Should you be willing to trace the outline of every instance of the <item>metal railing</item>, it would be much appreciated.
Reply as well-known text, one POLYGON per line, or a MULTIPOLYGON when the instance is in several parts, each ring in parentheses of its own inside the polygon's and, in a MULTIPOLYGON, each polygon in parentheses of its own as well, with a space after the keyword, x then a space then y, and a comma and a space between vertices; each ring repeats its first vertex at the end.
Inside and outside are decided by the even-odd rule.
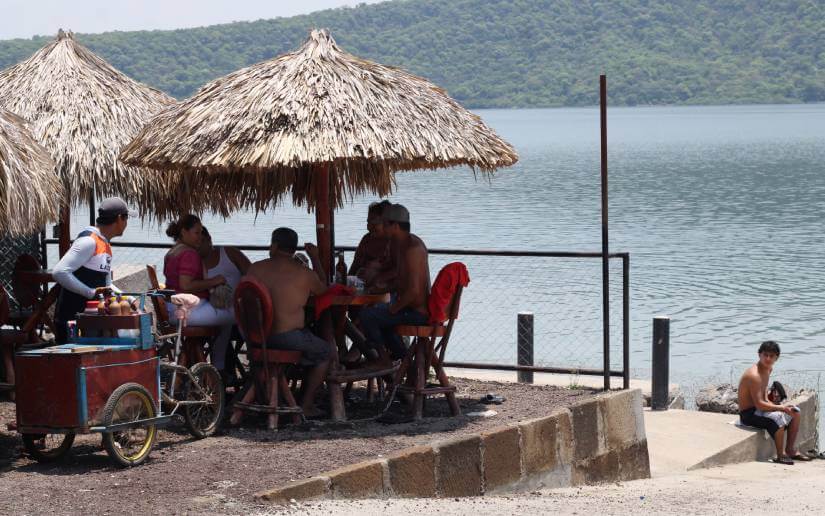
MULTIPOLYGON (((471 283, 464 291, 459 319, 453 331, 445 365, 449 367, 602 376, 608 386, 610 377, 622 377, 624 388, 628 388, 630 371, 629 356, 630 323, 629 288, 630 255, 623 252, 609 254, 610 272, 610 312, 610 344, 606 357, 603 344, 602 277, 601 252, 558 252, 495 250, 430 249, 430 266, 433 274, 449 262, 462 261, 469 268, 471 283), (534 315, 533 365, 519 364, 517 358, 517 313, 530 310, 534 315), (605 370, 604 364, 610 364, 609 370, 605 370)), ((162 269, 163 255, 172 246, 167 243, 113 241, 112 246, 116 248, 115 270, 131 265, 133 270, 152 263, 162 269)), ((270 247, 262 245, 237 245, 254 261, 266 257, 270 247)), ((52 263, 56 256, 56 239, 46 239, 47 253, 52 263)), ((351 253, 356 249, 351 246, 337 246, 334 250, 351 253)))

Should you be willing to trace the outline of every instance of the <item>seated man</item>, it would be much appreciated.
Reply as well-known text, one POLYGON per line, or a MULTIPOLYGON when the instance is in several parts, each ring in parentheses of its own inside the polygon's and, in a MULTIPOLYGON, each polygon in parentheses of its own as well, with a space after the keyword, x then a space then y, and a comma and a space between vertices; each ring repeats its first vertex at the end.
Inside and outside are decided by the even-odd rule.
POLYGON ((384 233, 383 216, 385 209, 392 204, 386 200, 379 203, 372 203, 369 207, 367 221, 367 227, 368 233, 363 236, 356 249, 348 274, 355 275, 364 280, 366 288, 370 290, 386 288, 385 284, 395 272, 395 268, 392 258, 390 238, 384 233))
POLYGON ((401 204, 393 204, 384 211, 384 231, 392 240, 398 251, 398 268, 397 295, 391 304, 382 304, 366 308, 360 313, 360 323, 369 345, 381 351, 388 350, 393 359, 403 358, 406 352, 402 339, 394 332, 397 325, 415 325, 426 324, 428 320, 428 303, 430 288, 430 278, 427 247, 420 238, 410 232, 409 211, 401 204))
POLYGON ((773 462, 790 465, 794 463, 792 459, 803 460, 808 460, 794 447, 800 423, 800 414, 797 407, 776 404, 768 401, 767 396, 769 379, 774 365, 780 354, 779 345, 773 341, 764 341, 758 351, 759 360, 744 373, 739 383, 738 394, 739 413, 741 422, 746 425, 767 430, 775 442, 777 456, 773 462), (773 417, 781 415, 789 418, 773 417), (757 414, 760 410, 763 415, 757 414))
MULTIPOLYGON (((322 294, 326 289, 326 285, 321 279, 324 275, 318 256, 318 249, 312 244, 305 244, 307 253, 312 261, 315 271, 309 269, 294 258, 297 246, 298 236, 291 228, 279 228, 272 232, 270 258, 252 264, 248 271, 248 275, 258 280, 269 290, 273 303, 273 321, 272 334, 267 341, 267 349, 302 351, 301 364, 310 368, 304 385, 301 403, 305 416, 312 417, 321 414, 314 404, 315 393, 326 376, 331 353, 333 348, 330 343, 318 337, 305 327, 305 308, 309 296, 322 294)), ((231 423, 236 424, 240 419, 240 411, 232 415, 231 423)))

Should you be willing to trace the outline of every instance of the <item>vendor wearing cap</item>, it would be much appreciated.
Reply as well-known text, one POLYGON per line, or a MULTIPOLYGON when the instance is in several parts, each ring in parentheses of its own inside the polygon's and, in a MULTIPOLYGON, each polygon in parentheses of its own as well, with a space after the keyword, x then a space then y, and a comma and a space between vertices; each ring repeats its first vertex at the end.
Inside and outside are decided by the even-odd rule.
POLYGON ((113 238, 122 235, 127 226, 129 216, 136 216, 135 212, 130 211, 122 199, 115 197, 106 199, 100 204, 95 226, 90 226, 81 231, 70 248, 53 269, 53 277, 62 288, 57 302, 55 315, 56 331, 56 341, 61 344, 68 341, 67 322, 75 319, 77 313, 83 312, 87 301, 92 299, 99 293, 111 288, 111 269, 112 253, 109 241, 113 238))

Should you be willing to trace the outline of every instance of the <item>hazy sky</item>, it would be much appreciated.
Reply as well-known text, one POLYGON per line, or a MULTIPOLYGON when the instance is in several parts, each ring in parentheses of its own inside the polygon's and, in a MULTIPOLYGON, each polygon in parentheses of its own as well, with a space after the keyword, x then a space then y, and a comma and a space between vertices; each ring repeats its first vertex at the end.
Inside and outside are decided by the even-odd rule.
POLYGON ((374 3, 381 0, 0 0, 0 39, 27 38, 36 35, 54 35, 59 28, 69 29, 75 32, 92 33, 116 30, 121 31, 182 28, 232 22, 291 16, 335 7, 352 6, 361 3, 374 3))

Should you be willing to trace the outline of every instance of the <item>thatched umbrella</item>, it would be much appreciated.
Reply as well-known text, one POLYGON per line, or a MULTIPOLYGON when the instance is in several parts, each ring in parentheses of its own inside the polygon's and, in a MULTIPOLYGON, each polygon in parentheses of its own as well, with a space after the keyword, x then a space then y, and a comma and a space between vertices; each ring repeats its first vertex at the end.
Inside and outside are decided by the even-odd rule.
MULTIPOLYGON (((42 48, 29 58, 0 72, 0 107, 16 113, 28 121, 35 137, 50 152, 69 199, 66 206, 83 202, 97 194, 101 196, 120 195, 134 202, 142 202, 146 194, 156 186, 153 182, 157 174, 124 165, 116 159, 122 147, 131 140, 150 117, 173 102, 172 98, 159 91, 134 81, 74 40, 73 33, 60 30, 56 39, 42 48)), ((62 226, 68 236, 68 219, 62 226)))
POLYGON ((28 129, 24 120, 11 113, 0 110, 0 235, 20 236, 34 233, 49 221, 57 219, 59 206, 63 188, 54 172, 54 163, 50 155, 34 138, 28 129))
POLYGON ((392 191, 395 171, 468 165, 485 173, 517 162, 515 150, 485 125, 479 117, 461 107, 440 88, 405 71, 364 60, 340 50, 327 30, 314 30, 299 50, 240 70, 205 85, 194 96, 158 114, 124 150, 120 159, 131 164, 178 172, 183 179, 181 190, 169 201, 155 204, 156 214, 163 218, 187 210, 209 210, 225 215, 240 207, 264 210, 278 203, 290 191, 294 204, 315 208, 318 221, 318 241, 325 264, 331 264, 331 210, 353 194, 368 192, 383 196, 392 191))

